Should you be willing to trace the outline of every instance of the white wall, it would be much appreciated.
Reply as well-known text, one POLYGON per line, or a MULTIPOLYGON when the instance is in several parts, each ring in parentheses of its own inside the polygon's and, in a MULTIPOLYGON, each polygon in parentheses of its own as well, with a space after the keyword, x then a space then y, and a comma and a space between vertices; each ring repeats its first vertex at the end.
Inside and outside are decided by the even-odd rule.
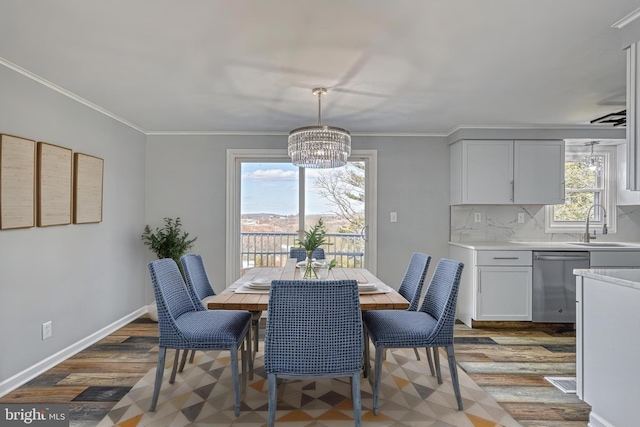
MULTIPOLYGON (((399 284, 412 252, 421 251, 431 254, 435 260, 448 255, 449 221, 448 193, 449 189, 448 147, 444 138, 409 137, 363 137, 353 136, 353 149, 378 149, 378 275, 389 284, 399 284), (390 211, 398 212, 398 223, 389 223, 390 211)), ((181 217, 185 231, 198 238, 192 251, 202 254, 213 286, 218 293, 226 287, 225 278, 226 243, 225 239, 226 209, 226 148, 261 148, 282 149, 286 147, 286 136, 219 136, 149 136, 147 141, 146 208, 146 222, 153 227, 160 226, 164 217, 181 217)))
POLYGON ((140 238, 144 224, 144 195, 145 135, 11 70, 0 66, 0 132, 56 144, 81 152, 103 158, 105 162, 103 223, 72 225, 0 231, 0 383, 144 306, 145 251, 140 238), (41 324, 47 321, 53 321, 53 337, 41 341, 41 324))

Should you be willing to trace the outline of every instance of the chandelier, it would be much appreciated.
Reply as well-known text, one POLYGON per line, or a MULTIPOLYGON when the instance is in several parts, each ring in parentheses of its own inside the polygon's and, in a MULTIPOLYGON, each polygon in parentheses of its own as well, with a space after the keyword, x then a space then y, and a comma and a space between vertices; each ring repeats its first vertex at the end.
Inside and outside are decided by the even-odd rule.
POLYGON ((598 145, 600 143, 597 141, 592 141, 584 144, 586 146, 591 146, 591 150, 590 155, 583 157, 582 168, 585 173, 594 173, 596 177, 601 174, 604 164, 604 157, 600 155, 594 155, 594 145, 598 145))
POLYGON ((318 125, 298 128, 291 131, 288 138, 288 153, 292 160, 293 164, 299 167, 310 168, 333 168, 343 166, 347 163, 347 159, 351 152, 351 138, 350 133, 346 130, 341 128, 321 125, 321 96, 327 93, 326 88, 314 88, 312 92, 318 96, 318 125))

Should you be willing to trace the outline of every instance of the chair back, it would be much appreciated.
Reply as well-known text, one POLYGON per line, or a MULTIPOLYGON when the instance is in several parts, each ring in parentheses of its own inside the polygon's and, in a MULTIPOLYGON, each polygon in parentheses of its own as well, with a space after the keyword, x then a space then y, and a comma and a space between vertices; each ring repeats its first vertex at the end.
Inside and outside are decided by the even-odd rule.
POLYGON ((160 345, 163 346, 171 347, 172 338, 180 335, 179 330, 175 323, 175 319, 185 313, 197 310, 188 291, 179 269, 174 260, 169 258, 152 261, 148 265, 151 278, 153 284, 158 312, 158 318, 160 337, 160 345))
POLYGON ((439 260, 423 301, 420 311, 424 312, 435 318, 437 322, 432 335, 437 346, 445 346, 453 344, 453 337, 456 309, 457 298, 461 275, 463 270, 464 264, 460 262, 444 258, 439 260))
POLYGON ((416 311, 418 307, 423 285, 430 262, 431 258, 429 255, 417 252, 412 254, 411 259, 399 288, 397 292, 410 302, 409 311, 416 311))
MULTIPOLYGON (((295 258, 298 262, 306 260, 307 255, 305 248, 297 248, 291 247, 289 257, 291 259, 295 258)), ((323 248, 316 248, 312 254, 312 258, 319 259, 325 259, 325 253, 323 248)))
POLYGON ((271 285, 268 316, 265 334, 265 369, 267 373, 314 376, 357 372, 362 366, 363 342, 362 319, 356 280, 317 281, 313 280, 274 280, 271 285))
POLYGON ((208 296, 216 295, 209 281, 201 255, 195 254, 186 254, 181 257, 180 260, 189 292, 195 305, 203 310, 205 309, 201 301, 208 296))

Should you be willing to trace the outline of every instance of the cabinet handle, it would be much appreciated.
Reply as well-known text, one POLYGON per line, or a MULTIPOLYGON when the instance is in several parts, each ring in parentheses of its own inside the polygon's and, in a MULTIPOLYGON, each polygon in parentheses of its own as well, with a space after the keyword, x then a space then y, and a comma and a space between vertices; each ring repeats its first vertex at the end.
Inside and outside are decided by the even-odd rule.
POLYGON ((481 269, 479 266, 477 269, 478 289, 478 293, 481 293, 481 269))
POLYGON ((514 195, 515 189, 514 190, 515 185, 514 184, 514 180, 511 180, 511 199, 510 199, 513 203, 514 199, 514 195))
POLYGON ((562 181, 561 185, 562 187, 561 198, 562 202, 565 202, 566 186, 565 181, 562 181))
POLYGON ((520 258, 518 257, 493 257, 494 260, 517 260, 520 258))

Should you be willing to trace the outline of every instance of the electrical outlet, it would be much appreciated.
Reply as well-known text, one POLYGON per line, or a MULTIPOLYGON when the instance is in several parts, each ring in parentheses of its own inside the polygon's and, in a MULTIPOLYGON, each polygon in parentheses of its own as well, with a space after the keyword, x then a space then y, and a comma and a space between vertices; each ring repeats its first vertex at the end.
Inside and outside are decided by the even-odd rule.
POLYGON ((397 212, 391 212, 390 215, 390 222, 394 223, 397 222, 397 212))
POLYGON ((481 221, 481 213, 477 212, 478 213, 474 213, 474 222, 476 223, 480 223, 481 221))
POLYGON ((517 218, 517 222, 520 223, 524 223, 524 213, 518 213, 517 218))
POLYGON ((49 339, 52 335, 52 321, 48 321, 50 322, 43 323, 42 326, 42 340, 49 339))

